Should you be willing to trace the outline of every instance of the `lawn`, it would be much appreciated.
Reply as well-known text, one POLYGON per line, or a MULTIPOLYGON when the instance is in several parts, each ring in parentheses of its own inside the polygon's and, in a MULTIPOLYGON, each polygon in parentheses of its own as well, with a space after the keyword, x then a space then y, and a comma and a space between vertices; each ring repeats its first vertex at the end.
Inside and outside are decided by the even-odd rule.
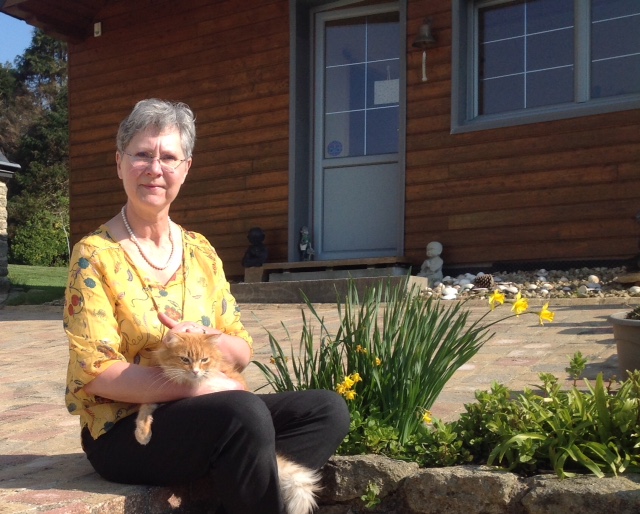
POLYGON ((37 305, 56 300, 63 299, 68 271, 67 267, 52 267, 32 266, 9 264, 8 266, 9 272, 8 276, 11 284, 12 295, 8 302, 9 305, 37 305))

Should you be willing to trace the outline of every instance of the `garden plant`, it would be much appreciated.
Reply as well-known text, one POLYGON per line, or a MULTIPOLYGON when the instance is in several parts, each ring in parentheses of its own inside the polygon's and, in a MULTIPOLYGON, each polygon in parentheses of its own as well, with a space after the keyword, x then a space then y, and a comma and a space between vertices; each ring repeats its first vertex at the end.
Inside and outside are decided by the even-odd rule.
POLYGON ((578 389, 577 384, 587 361, 577 352, 566 369, 575 382, 571 390, 563 391, 554 375, 541 373, 539 391, 526 390, 516 398, 504 385, 494 383, 489 391, 476 391, 476 402, 467 405, 457 421, 445 423, 432 417, 429 410, 454 372, 475 355, 482 345, 492 337, 491 327, 508 318, 525 314, 536 314, 541 324, 552 321, 554 316, 546 303, 539 312, 528 312, 528 301, 517 294, 508 315, 492 321, 486 315, 506 302, 505 297, 499 290, 489 296, 487 313, 473 322, 464 302, 447 304, 431 297, 424 297, 416 286, 408 290, 405 282, 392 287, 389 283, 370 289, 360 299, 354 283, 350 282, 344 302, 336 303, 341 323, 335 334, 331 333, 310 302, 305 302, 311 318, 302 311, 303 328, 298 351, 286 356, 279 342, 269 333, 272 356, 270 366, 255 361, 275 391, 322 388, 335 390, 345 397, 351 413, 351 431, 339 449, 340 454, 383 454, 393 458, 414 461, 424 467, 437 467, 472 463, 498 466, 526 475, 552 470, 561 478, 584 472, 598 475, 638 470, 640 465, 640 372, 633 373, 622 383, 598 376, 594 383, 585 380, 585 391, 578 389))

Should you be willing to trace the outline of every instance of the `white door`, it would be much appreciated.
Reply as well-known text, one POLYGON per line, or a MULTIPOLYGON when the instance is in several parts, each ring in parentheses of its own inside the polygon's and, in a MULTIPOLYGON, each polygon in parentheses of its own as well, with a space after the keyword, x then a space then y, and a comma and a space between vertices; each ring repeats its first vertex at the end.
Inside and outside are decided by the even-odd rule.
POLYGON ((313 174, 313 240, 318 260, 395 256, 403 255, 403 239, 404 167, 401 163, 401 140, 404 97, 404 37, 397 4, 379 4, 367 7, 320 12, 315 15, 315 78, 313 174))

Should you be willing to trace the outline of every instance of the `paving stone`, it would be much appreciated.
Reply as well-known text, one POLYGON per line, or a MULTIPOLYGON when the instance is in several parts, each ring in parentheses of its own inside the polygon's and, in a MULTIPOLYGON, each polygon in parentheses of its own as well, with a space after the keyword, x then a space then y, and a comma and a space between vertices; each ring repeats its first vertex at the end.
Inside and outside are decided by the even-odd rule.
MULTIPOLYGON (((40 510, 72 514, 90 512, 145 512, 153 501, 154 509, 170 509, 171 503, 177 501, 174 490, 148 488, 115 484, 104 481, 93 472, 80 447, 78 419, 66 413, 63 401, 68 351, 61 320, 62 308, 47 306, 0 307, 0 514, 21 514, 40 510)), ((495 335, 464 368, 455 373, 433 408, 433 414, 445 420, 455 419, 463 409, 463 404, 473 402, 476 389, 487 390, 496 379, 516 391, 538 383, 539 372, 552 372, 571 385, 564 370, 574 352, 579 350, 590 359, 587 371, 593 378, 600 370, 609 376, 618 368, 613 332, 606 322, 607 315, 627 308, 619 303, 555 302, 551 300, 550 308, 556 312, 556 322, 540 327, 535 316, 523 316, 494 325, 495 335)), ((242 308, 244 322, 254 338, 255 359, 267 364, 270 357, 268 329, 284 347, 299 344, 302 321, 300 304, 244 304, 242 308), (288 339, 283 325, 291 332, 288 339)), ((334 304, 316 304, 316 308, 329 330, 334 332, 340 324, 334 304)), ((257 367, 253 364, 245 371, 250 388, 255 389, 267 383, 257 367)), ((487 312, 483 302, 470 305, 473 320, 487 312)), ((486 318, 495 321, 503 315, 497 309, 486 318)))

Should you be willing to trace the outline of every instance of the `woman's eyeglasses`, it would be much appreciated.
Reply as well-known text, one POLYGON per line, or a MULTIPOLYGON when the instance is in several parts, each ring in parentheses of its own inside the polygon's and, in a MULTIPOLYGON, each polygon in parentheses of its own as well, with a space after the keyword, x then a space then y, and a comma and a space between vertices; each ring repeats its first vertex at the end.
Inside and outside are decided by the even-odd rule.
POLYGON ((123 151, 124 154, 130 157, 133 168, 146 169, 152 165, 154 161, 158 160, 162 170, 166 172, 174 172, 179 165, 188 159, 177 159, 174 157, 169 156, 159 157, 153 157, 143 154, 131 154, 123 151))

